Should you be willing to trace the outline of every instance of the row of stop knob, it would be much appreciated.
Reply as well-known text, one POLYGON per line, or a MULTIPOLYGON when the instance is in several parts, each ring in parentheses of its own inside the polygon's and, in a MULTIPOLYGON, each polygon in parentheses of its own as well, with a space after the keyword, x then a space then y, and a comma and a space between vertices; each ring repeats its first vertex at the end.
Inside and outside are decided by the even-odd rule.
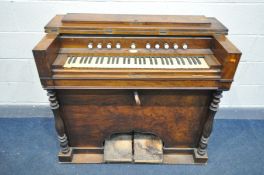
MULTIPOLYGON (((145 47, 147 48, 145 49, 149 49, 153 48, 158 49, 164 48, 162 49, 168 49, 172 48, 175 49, 179 49, 179 45, 175 43, 174 44, 170 46, 168 43, 164 43, 163 45, 158 44, 154 44, 154 48, 150 43, 146 43, 145 47)), ((185 43, 183 43, 181 47, 183 49, 188 49, 188 45, 185 43)), ((136 49, 137 47, 135 43, 132 43, 130 46, 131 49, 136 49)), ((116 43, 115 46, 116 49, 121 49, 121 45, 120 43, 116 43)), ((106 46, 107 49, 111 49, 113 47, 111 43, 108 43, 106 46)), ((98 43, 97 46, 98 49, 102 49, 103 47, 102 43, 98 43)), ((93 43, 89 43, 88 46, 89 49, 92 49, 93 47, 93 43)))

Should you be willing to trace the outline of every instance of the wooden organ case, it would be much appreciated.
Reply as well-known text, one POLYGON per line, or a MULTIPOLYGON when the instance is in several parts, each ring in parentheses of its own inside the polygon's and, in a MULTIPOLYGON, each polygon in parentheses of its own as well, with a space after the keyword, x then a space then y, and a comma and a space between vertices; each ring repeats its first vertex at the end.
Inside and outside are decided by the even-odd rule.
MULTIPOLYGON (((106 142, 115 134, 121 133, 133 135, 127 139, 137 139, 137 133, 151 134, 161 140, 159 163, 183 164, 206 163, 208 158, 207 153, 208 140, 213 128, 213 122, 223 91, 229 90, 241 55, 240 51, 226 38, 228 29, 215 18, 202 16, 138 15, 79 14, 56 15, 45 27, 46 36, 41 40, 33 50, 35 60, 42 86, 48 93, 51 108, 54 114, 56 130, 61 149, 58 156, 60 162, 85 163, 100 163, 107 162, 104 157, 106 142)), ((121 150, 127 153, 128 159, 123 159, 127 162, 149 162, 142 159, 136 149, 135 142, 127 143, 123 142, 114 143, 118 146, 124 144, 133 147, 129 150, 121 150)))

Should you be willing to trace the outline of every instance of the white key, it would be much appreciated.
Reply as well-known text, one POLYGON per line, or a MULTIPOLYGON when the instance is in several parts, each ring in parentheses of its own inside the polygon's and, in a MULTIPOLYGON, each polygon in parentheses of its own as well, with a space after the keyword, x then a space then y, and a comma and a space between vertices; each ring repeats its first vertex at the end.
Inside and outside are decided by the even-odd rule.
POLYGON ((155 64, 155 67, 159 69, 162 68, 162 64, 163 66, 162 61, 160 57, 157 57, 155 58, 158 64, 155 64))
POLYGON ((198 59, 201 61, 201 66, 200 64, 201 68, 209 68, 209 67, 204 58, 199 57, 198 59))
POLYGON ((108 57, 102 57, 103 61, 101 65, 100 63, 100 67, 103 68, 107 68, 107 65, 108 57))
POLYGON ((146 63, 144 67, 145 68, 152 68, 152 66, 150 62, 150 57, 145 57, 146 63))

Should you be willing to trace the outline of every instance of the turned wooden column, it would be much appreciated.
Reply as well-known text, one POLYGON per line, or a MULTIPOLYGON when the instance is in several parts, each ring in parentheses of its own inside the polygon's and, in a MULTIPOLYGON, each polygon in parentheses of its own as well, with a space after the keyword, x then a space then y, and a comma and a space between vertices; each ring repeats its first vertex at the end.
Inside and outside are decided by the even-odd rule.
POLYGON ((200 156, 203 156, 208 152, 206 151, 207 147, 209 138, 213 128, 214 117, 219 107, 220 99, 222 96, 222 91, 216 91, 213 95, 213 99, 209 107, 209 113, 208 118, 204 126, 202 136, 200 140, 199 145, 197 152, 200 156))
POLYGON ((57 99, 56 96, 55 90, 47 90, 48 93, 47 94, 49 97, 50 106, 54 115, 55 121, 55 127, 58 135, 58 139, 60 143, 60 145, 61 153, 65 154, 69 152, 70 150, 69 146, 68 145, 68 140, 66 134, 65 135, 64 123, 60 115, 59 108, 59 104, 57 99))

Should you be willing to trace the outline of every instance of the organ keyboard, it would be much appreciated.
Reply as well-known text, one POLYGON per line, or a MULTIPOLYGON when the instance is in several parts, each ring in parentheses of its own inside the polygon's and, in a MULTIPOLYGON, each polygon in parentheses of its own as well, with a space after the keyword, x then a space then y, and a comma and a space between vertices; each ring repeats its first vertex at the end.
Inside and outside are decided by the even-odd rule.
POLYGON ((99 68, 118 69, 116 68, 125 69, 180 69, 208 69, 209 67, 204 58, 204 57, 195 56, 175 57, 117 57, 95 56, 80 56, 82 57, 74 56, 69 56, 63 67, 68 68, 99 68))
POLYGON ((175 164, 179 163, 190 164, 196 163, 201 164, 206 163, 208 158, 207 153, 208 140, 212 130, 214 117, 219 105, 222 92, 230 89, 241 54, 239 50, 227 39, 227 28, 216 19, 204 16, 142 15, 76 14, 67 14, 65 15, 56 15, 45 27, 46 35, 33 50, 34 57, 42 86, 48 93, 51 108, 54 114, 56 130, 60 144, 60 151, 58 157, 60 162, 87 163, 122 162, 145 163, 164 163, 175 164))

